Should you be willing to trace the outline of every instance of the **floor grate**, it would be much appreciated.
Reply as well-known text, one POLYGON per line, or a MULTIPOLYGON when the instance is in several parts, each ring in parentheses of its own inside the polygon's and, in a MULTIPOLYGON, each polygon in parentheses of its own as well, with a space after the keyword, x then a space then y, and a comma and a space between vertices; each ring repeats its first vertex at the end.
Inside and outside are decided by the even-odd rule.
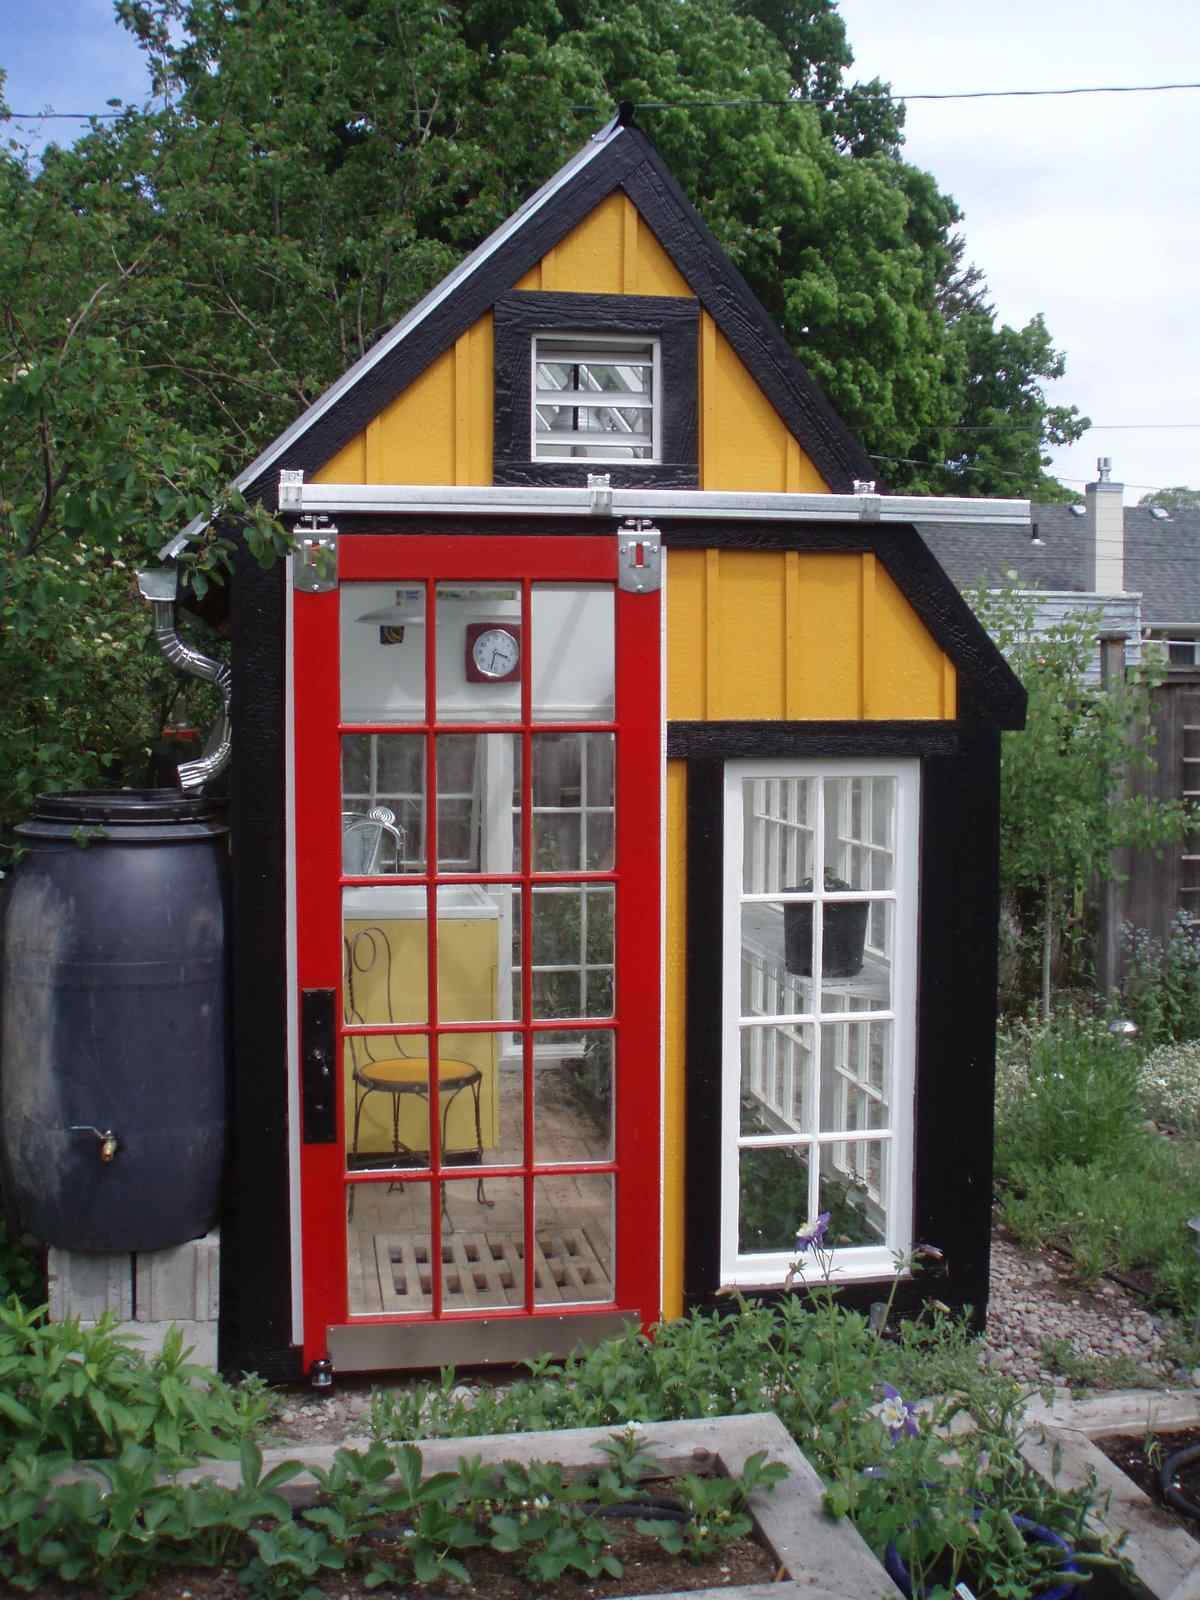
MULTIPOLYGON (((443 1236, 441 1248, 443 1308, 449 1312, 522 1305, 524 1297, 524 1242, 511 1236, 482 1233, 459 1233, 443 1236)), ((612 1283, 605 1265, 583 1228, 554 1228, 537 1233, 534 1242, 535 1303, 605 1302, 612 1298, 612 1283)), ((380 1294, 379 1311, 397 1313, 429 1312, 432 1296, 432 1270, 430 1236, 404 1233, 378 1233, 373 1236, 375 1263, 380 1294)))

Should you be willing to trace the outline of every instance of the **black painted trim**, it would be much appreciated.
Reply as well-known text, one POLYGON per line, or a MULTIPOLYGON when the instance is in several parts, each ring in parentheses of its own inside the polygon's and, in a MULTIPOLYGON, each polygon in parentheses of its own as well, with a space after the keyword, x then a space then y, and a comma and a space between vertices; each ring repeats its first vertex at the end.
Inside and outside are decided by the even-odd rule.
POLYGON ((851 492, 854 480, 872 478, 877 472, 861 445, 844 426, 662 162, 653 146, 639 130, 627 128, 576 174, 393 349, 367 370, 246 489, 249 498, 264 498, 273 506, 280 469, 318 470, 492 306, 613 191, 623 188, 834 492, 851 492))
POLYGON ((719 1183, 721 1148, 722 1033, 721 1029, 723 893, 722 874, 723 762, 698 760, 688 763, 686 864, 687 932, 684 1206, 683 1229, 684 1251, 683 1288, 687 1305, 708 1304, 719 1283, 719 1183))
MULTIPOLYGON (((956 1311, 971 1307, 975 1328, 982 1329, 988 1294, 999 881, 999 733, 968 700, 958 726, 959 750, 922 757, 915 1081, 914 1235, 945 1252, 942 1270, 898 1285, 896 1307, 902 1314, 933 1293, 956 1311)), ((719 1306, 719 1199, 722 1000, 723 763, 707 754, 688 763, 684 1290, 688 1307, 719 1306)), ((845 1285, 842 1303, 863 1307, 882 1297, 889 1279, 845 1285)), ((751 1294, 767 1301, 780 1297, 776 1287, 751 1294)), ((849 752, 833 745, 825 753, 834 758, 849 752)), ((805 755, 818 754, 817 737, 805 755)))
POLYGON ((918 979, 918 1058, 915 1169, 921 1176, 914 1213, 914 1233, 945 1251, 954 1290, 952 1305, 973 1307, 975 1325, 981 1332, 988 1299, 992 1188, 995 1045, 999 946, 1000 731, 982 716, 968 693, 961 708, 959 753, 953 758, 933 757, 924 763, 920 865, 922 900, 918 979))
POLYGON ((879 469, 839 417, 789 345, 644 134, 629 129, 629 136, 642 142, 646 158, 629 174, 622 186, 660 242, 833 492, 852 492, 854 481, 879 479, 879 469))
POLYGON ((509 290, 621 183, 629 169, 643 159, 642 149, 624 133, 559 189, 552 203, 542 206, 416 327, 368 370, 245 490, 248 497, 264 496, 273 505, 280 469, 317 470, 358 433, 484 314, 490 311, 498 293, 509 290))
POLYGON ((724 760, 738 758, 809 757, 887 759, 918 757, 930 754, 952 755, 957 748, 958 736, 956 724, 926 721, 678 721, 667 723, 667 759, 724 760))
POLYGON ((222 1211, 218 1350, 221 1369, 234 1374, 251 1370, 280 1379, 297 1375, 300 1361, 292 1342, 290 1185, 288 1152, 287 969, 285 906, 285 827, 284 582, 280 563, 265 571, 239 543, 231 589, 233 759, 231 769, 233 1067, 231 1093, 229 1176, 222 1211))
POLYGON ((494 482, 507 485, 586 485, 589 474, 604 473, 618 487, 695 488, 699 485, 698 422, 699 368, 698 360, 699 306, 694 298, 578 294, 517 291, 497 297, 494 310, 494 482), (660 407, 661 463, 531 460, 532 342, 536 334, 598 333, 656 337, 660 340, 661 393, 654 398, 660 407))

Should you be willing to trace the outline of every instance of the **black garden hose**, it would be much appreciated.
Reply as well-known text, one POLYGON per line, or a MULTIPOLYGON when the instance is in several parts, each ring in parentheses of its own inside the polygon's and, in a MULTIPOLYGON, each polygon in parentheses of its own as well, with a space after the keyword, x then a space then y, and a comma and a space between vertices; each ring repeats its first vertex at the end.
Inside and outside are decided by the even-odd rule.
POLYGON ((642 1500, 602 1506, 597 1503, 587 1503, 584 1508, 596 1516, 618 1519, 633 1518, 683 1523, 691 1520, 692 1513, 677 1500, 662 1497, 648 1496, 642 1500))
POLYGON ((1200 1521, 1200 1504, 1175 1485, 1174 1479, 1188 1466, 1200 1459, 1200 1443, 1177 1450, 1166 1458, 1160 1469, 1159 1478, 1161 1490, 1166 1501, 1179 1513, 1192 1519, 1200 1521))

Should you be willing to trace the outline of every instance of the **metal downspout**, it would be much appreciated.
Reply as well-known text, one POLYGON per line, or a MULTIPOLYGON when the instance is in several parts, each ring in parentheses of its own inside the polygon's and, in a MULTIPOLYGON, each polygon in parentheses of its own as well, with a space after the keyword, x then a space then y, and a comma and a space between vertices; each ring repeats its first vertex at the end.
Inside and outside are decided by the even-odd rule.
POLYGON ((223 771, 230 759, 232 736, 230 710, 231 688, 231 670, 228 665, 211 659, 183 642, 176 629, 175 607, 178 580, 176 568, 146 569, 138 573, 139 589, 144 599, 151 605, 155 639, 165 659, 177 669, 214 684, 221 694, 222 708, 208 736, 203 754, 197 759, 178 765, 178 777, 183 792, 197 792, 223 771))

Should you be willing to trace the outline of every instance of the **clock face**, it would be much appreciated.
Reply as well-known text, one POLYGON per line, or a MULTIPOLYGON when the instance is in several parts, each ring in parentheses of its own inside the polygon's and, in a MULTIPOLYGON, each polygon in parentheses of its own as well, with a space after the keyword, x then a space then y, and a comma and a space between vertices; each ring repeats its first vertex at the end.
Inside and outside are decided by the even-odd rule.
POLYGON ((519 638, 512 628, 504 626, 474 625, 468 632, 468 676, 476 681, 506 681, 519 675, 520 647, 519 638))

